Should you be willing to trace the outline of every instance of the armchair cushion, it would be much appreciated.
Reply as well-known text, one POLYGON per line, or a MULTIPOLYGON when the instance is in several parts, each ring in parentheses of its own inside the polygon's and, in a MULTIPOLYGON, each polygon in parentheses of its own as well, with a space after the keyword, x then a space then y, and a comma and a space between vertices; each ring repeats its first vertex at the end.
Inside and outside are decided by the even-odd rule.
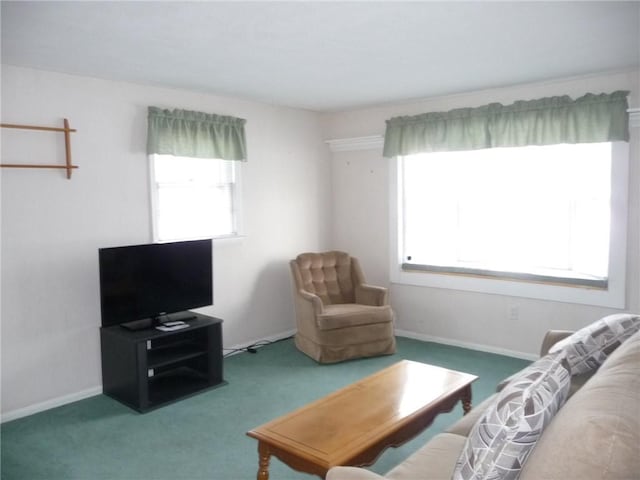
POLYGON ((324 313, 317 316, 317 325, 320 330, 329 330, 341 328, 379 323, 385 323, 391 321, 393 314, 390 306, 373 306, 349 303, 343 304, 327 305, 324 309, 324 313))

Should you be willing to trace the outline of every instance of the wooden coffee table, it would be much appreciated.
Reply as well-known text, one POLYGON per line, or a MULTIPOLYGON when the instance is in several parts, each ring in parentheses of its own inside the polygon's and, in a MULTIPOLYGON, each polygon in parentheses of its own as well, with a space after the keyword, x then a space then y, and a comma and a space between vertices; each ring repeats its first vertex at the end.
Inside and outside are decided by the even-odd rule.
POLYGON ((412 361, 404 360, 292 412, 247 432, 249 436, 258 440, 259 463, 258 480, 268 480, 270 456, 275 456, 294 469, 324 477, 331 467, 339 465, 363 466, 372 464, 386 448, 402 445, 428 427, 439 413, 451 411, 457 402, 461 400, 464 414, 471 410, 471 385, 478 377, 469 374, 412 361))

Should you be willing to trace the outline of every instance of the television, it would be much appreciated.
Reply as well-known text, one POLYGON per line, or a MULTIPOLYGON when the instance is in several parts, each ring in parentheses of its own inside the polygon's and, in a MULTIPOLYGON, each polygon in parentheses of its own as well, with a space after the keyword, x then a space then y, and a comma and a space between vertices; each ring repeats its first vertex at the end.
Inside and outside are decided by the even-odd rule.
POLYGON ((213 304, 212 239, 126 246, 99 249, 99 271, 102 327, 120 325, 134 330, 154 326, 160 323, 163 316, 213 304))

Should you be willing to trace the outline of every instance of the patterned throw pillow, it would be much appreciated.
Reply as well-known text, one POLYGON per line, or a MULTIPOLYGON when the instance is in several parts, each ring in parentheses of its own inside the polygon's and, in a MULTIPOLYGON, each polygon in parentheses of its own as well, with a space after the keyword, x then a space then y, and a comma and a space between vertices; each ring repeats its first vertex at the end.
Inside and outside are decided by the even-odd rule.
POLYGON ((612 352, 623 342, 640 329, 640 316, 631 314, 613 314, 605 317, 579 330, 573 334, 557 343, 548 352, 565 351, 572 375, 577 375, 597 369, 612 352))
POLYGON ((471 430, 453 473, 453 480, 478 480, 517 479, 528 455, 534 447, 543 430, 565 401, 569 390, 571 377, 564 360, 564 354, 561 352, 543 357, 526 368, 501 391, 495 401, 490 405, 471 430))

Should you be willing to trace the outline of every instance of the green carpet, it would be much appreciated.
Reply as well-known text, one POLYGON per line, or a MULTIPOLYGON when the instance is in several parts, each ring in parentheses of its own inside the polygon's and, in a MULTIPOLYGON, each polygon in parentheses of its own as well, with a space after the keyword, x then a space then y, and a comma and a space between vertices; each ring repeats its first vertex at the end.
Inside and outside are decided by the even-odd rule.
MULTIPOLYGON (((524 360, 398 337, 398 351, 395 355, 320 366, 296 350, 291 339, 260 348, 257 354, 243 353, 225 359, 225 378, 228 384, 145 414, 140 414, 103 395, 94 397, 3 424, 1 428, 1 479, 6 480, 72 480, 197 479, 218 480, 255 479, 258 464, 257 441, 244 435, 246 431, 403 359, 419 361, 479 375, 479 379, 473 384, 474 404, 491 395, 498 381, 529 364, 524 360)), ((387 450, 370 469, 383 474, 408 456, 427 440, 460 417, 462 408, 455 408, 451 413, 440 415, 426 431, 400 448, 387 450)), ((299 480, 315 478, 292 470, 273 457, 270 472, 273 480, 299 480)))

